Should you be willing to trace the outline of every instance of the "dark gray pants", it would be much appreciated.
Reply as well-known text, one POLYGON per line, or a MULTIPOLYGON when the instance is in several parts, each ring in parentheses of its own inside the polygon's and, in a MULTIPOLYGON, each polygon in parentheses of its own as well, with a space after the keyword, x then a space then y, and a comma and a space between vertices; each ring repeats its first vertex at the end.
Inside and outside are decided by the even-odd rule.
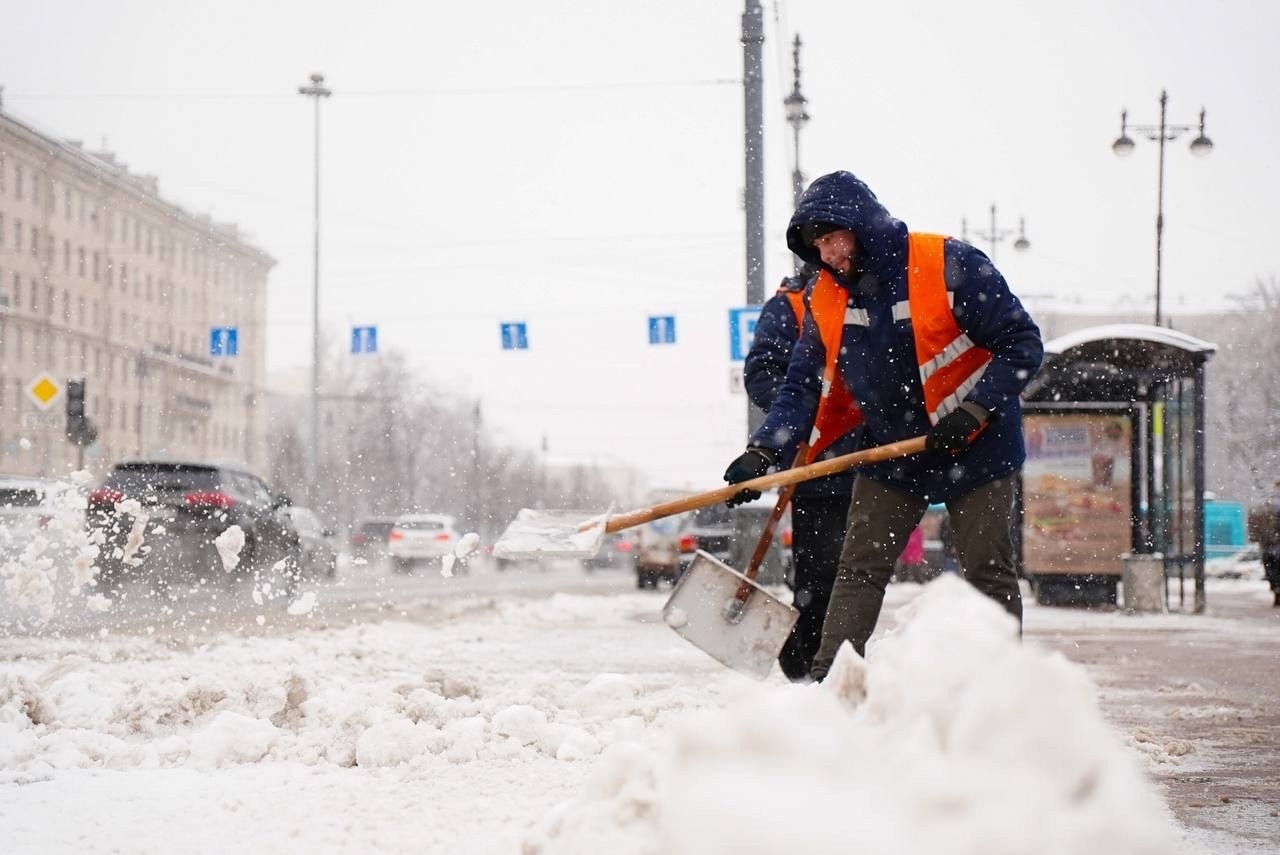
MULTIPOLYGON (((860 476, 855 481, 842 554, 823 629, 822 641, 810 674, 817 681, 825 677, 842 642, 848 640, 859 654, 864 656, 866 643, 874 631, 894 565, 914 527, 918 525, 928 505, 927 501, 860 476)), ((1022 604, 1013 558, 1011 527, 1014 475, 989 482, 947 503, 954 541, 964 577, 979 590, 996 601, 1021 622, 1022 604)))

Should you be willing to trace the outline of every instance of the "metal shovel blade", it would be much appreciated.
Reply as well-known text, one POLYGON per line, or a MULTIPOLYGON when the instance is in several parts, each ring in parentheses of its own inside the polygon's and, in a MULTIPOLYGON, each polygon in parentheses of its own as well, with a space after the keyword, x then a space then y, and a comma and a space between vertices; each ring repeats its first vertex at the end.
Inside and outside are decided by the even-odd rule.
POLYGON ((663 610, 664 622, 678 634, 726 666, 759 679, 767 677, 798 616, 797 610, 774 597, 747 577, 703 551, 698 551, 693 561, 674 589, 663 610), (736 596, 740 586, 745 583, 750 586, 750 595, 741 604, 736 596))
POLYGON ((563 510, 540 510, 525 508, 519 511, 516 517, 493 546, 492 554, 497 558, 513 559, 591 558, 598 552, 602 544, 608 515, 596 512, 563 510))

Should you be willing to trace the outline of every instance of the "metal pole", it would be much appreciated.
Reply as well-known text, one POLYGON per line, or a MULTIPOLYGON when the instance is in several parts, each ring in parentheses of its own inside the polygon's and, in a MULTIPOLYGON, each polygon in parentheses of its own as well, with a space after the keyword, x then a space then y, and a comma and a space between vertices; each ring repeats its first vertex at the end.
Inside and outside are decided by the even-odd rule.
POLYGON ((298 88, 299 93, 314 98, 315 105, 314 120, 314 210, 313 233, 313 281, 312 376, 310 402, 310 433, 306 459, 306 492, 308 504, 314 507, 317 494, 318 469, 320 370, 319 317, 320 245, 320 98, 331 96, 331 90, 323 86, 324 76, 316 73, 310 76, 312 85, 298 88))
POLYGON ((1162 90, 1160 100, 1160 120, 1158 132, 1158 209, 1156 221, 1156 271, 1154 324, 1159 327, 1162 323, 1162 293, 1161 286, 1163 215, 1163 191, 1166 132, 1166 114, 1167 92, 1162 90))
POLYGON ((990 256, 990 260, 994 263, 996 259, 996 250, 999 237, 997 230, 996 203, 992 203, 990 207, 990 230, 989 234, 991 249, 990 256))
POLYGON ((1205 354, 1199 354, 1194 377, 1193 434, 1193 461, 1194 481, 1193 526, 1194 530, 1193 551, 1195 578, 1194 613, 1204 613, 1206 606, 1205 579, 1205 514, 1204 495, 1206 484, 1206 464, 1205 431, 1206 425, 1205 354))
MULTIPOLYGON (((746 304, 750 306, 762 305, 764 301, 764 193, 762 57, 764 38, 762 9, 758 0, 745 0, 745 9, 742 19, 742 34, 744 73, 744 151, 745 185, 744 189, 746 272, 746 304)), ((763 412, 747 399, 747 425, 749 434, 763 421, 763 412)))
POLYGON ((746 268, 746 301, 748 305, 761 305, 764 301, 764 195, 762 55, 764 39, 762 9, 758 0, 745 0, 745 11, 742 18, 742 37, 744 66, 745 172, 746 268))

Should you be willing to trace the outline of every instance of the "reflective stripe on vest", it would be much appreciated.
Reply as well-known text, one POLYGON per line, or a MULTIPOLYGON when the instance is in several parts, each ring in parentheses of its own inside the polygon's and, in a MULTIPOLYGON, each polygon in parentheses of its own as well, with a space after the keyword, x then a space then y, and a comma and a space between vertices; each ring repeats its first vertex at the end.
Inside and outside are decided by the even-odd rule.
POLYGON ((908 300, 926 411, 932 424, 958 407, 968 393, 976 386, 992 356, 991 352, 974 344, 956 323, 953 308, 954 296, 947 291, 944 274, 944 235, 910 233, 908 237, 908 300))
MULTIPOLYGON (((910 233, 908 237, 907 299, 892 306, 893 321, 910 320, 918 361, 925 406, 931 425, 956 408, 976 385, 991 358, 990 351, 977 346, 960 330, 953 313, 954 295, 947 291, 944 275, 944 236, 910 233)), ((838 285, 828 270, 820 273, 810 296, 810 307, 826 350, 822 406, 828 402, 828 388, 837 385, 848 394, 844 383, 834 384, 844 325, 869 325, 867 310, 849 308, 847 290, 838 285)), ((857 412, 853 426, 861 422, 861 414, 850 398, 849 405, 857 412)), ((814 437, 829 433, 818 429, 822 422, 816 419, 814 437)))

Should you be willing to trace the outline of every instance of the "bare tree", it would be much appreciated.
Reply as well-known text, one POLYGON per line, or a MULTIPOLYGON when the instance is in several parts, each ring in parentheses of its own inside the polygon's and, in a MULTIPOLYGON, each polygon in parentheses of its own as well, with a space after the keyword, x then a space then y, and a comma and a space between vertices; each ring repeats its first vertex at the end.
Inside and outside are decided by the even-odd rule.
POLYGON ((1280 278, 1257 279, 1252 290, 1238 299, 1241 308, 1229 317, 1216 337, 1221 348, 1210 363, 1211 381, 1208 385, 1211 481, 1224 486, 1223 493, 1239 501, 1252 502, 1280 477, 1280 278))
MULTIPOLYGON (((462 524, 487 536, 506 525, 520 507, 604 507, 614 500, 611 487, 598 471, 579 466, 566 473, 548 472, 533 452, 500 446, 484 431, 478 402, 464 398, 419 377, 402 353, 393 351, 357 363, 329 347, 324 374, 328 383, 322 395, 321 433, 317 469, 321 488, 316 510, 333 522, 346 525, 361 517, 419 511, 457 514, 462 524)), ((274 401, 269 437, 272 480, 298 497, 305 496, 303 411, 299 398, 280 398, 274 401)))

